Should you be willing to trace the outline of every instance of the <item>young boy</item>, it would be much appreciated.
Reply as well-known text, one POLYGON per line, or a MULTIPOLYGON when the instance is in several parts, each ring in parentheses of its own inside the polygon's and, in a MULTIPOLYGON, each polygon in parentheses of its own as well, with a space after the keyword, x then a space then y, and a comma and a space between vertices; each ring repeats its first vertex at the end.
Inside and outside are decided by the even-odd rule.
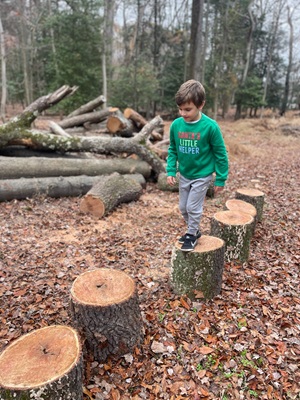
POLYGON ((205 90, 201 83, 195 80, 189 80, 182 84, 175 96, 175 100, 178 106, 180 117, 174 120, 170 128, 170 144, 168 152, 167 165, 167 183, 173 186, 176 182, 177 164, 180 175, 179 178, 179 208, 187 225, 187 232, 178 240, 182 245, 181 250, 186 252, 193 251, 201 234, 199 228, 206 193, 212 179, 212 173, 216 173, 215 185, 214 190, 215 194, 223 190, 228 174, 228 161, 227 152, 221 132, 217 123, 201 112, 205 104, 205 90))

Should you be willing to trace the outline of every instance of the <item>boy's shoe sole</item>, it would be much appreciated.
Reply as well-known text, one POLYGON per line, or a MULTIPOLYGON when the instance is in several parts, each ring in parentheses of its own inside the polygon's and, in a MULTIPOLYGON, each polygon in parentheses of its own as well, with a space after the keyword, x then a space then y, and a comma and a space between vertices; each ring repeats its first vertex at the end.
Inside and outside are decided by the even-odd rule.
MULTIPOLYGON (((178 239, 178 242, 181 244, 183 244, 185 240, 187 233, 185 234, 178 239)), ((201 234, 199 230, 198 230, 196 234, 197 239, 199 239, 201 236, 201 234)))

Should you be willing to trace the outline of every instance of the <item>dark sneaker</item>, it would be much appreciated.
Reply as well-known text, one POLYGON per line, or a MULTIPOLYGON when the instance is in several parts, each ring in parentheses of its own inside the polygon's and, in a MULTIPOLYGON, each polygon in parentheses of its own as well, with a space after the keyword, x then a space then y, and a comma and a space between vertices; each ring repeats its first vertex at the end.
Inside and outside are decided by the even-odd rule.
POLYGON ((197 236, 195 235, 186 234, 184 243, 183 244, 181 248, 181 250, 186 252, 193 251, 197 243, 197 236))
MULTIPOLYGON (((187 233, 185 234, 178 239, 178 242, 181 244, 183 244, 185 240, 187 233)), ((198 230, 196 234, 197 239, 199 239, 201 236, 201 232, 198 230)))

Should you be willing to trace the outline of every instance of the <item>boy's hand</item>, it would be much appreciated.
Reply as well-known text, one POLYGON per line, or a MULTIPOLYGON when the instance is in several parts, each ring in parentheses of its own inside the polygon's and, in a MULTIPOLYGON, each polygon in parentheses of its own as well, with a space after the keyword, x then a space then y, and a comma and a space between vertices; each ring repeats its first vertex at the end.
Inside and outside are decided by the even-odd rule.
POLYGON ((224 188, 223 186, 222 186, 214 186, 214 193, 217 194, 225 189, 224 188))
POLYGON ((172 186, 174 186, 176 183, 176 178, 173 176, 168 176, 167 179, 167 183, 172 186))

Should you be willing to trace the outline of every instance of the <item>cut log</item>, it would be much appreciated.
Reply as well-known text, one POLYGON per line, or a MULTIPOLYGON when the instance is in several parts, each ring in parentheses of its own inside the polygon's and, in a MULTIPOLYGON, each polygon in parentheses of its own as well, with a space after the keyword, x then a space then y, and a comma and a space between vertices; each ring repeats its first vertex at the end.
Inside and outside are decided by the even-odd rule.
POLYGON ((254 235, 256 223, 257 216, 257 212, 255 207, 251 204, 242 200, 236 199, 230 199, 226 201, 225 206, 224 205, 225 210, 236 211, 243 212, 249 214, 253 217, 254 221, 253 226, 253 231, 252 235, 254 235))
POLYGON ((80 203, 80 211, 84 213, 88 213, 98 218, 101 218, 108 214, 120 204, 138 200, 142 193, 142 189, 141 185, 131 178, 127 178, 117 173, 105 177, 95 183, 91 189, 82 199, 80 203))
POLYGON ((110 115, 107 119, 107 121, 106 126, 109 132, 113 134, 116 134, 123 137, 132 137, 134 134, 134 127, 132 121, 128 119, 124 116, 120 110, 116 110, 115 112, 110 115))
POLYGON ((0 356, 0 396, 1 400, 27 400, 38 399, 83 400, 82 386, 83 382, 83 365, 81 348, 78 333, 71 327, 57 325, 43 328, 32 332, 21 337, 12 343, 4 350, 0 356))
MULTIPOLYGON (((136 111, 131 108, 126 108, 123 113, 124 117, 134 122, 135 126, 140 130, 141 129, 147 124, 147 120, 141 115, 136 111)), ((163 136, 163 127, 162 129, 162 133, 160 133, 156 130, 151 132, 151 136, 154 140, 158 141, 162 140, 163 136)))
POLYGON ((94 99, 70 113, 66 118, 66 119, 91 112, 95 111, 97 108, 107 102, 105 96, 102 95, 94 99))
POLYGON ((122 271, 105 268, 101 268, 83 273, 76 278, 71 288, 70 305, 73 320, 75 325, 85 339, 87 350, 98 362, 104 362, 109 356, 116 358, 133 351, 136 346, 140 346, 143 338, 142 319, 134 280, 122 271))
POLYGON ((34 178, 43 177, 68 176, 75 176, 84 174, 91 176, 112 174, 113 172, 117 172, 123 174, 137 173, 142 174, 145 178, 149 178, 151 173, 151 168, 146 162, 132 159, 133 158, 119 159, 85 159, 39 158, 32 157, 30 158, 14 158, 0 157, 0 179, 34 178))
MULTIPOLYGON (((0 202, 16 199, 20 200, 23 199, 30 198, 41 195, 54 198, 83 196, 92 188, 94 184, 104 178, 106 176, 91 176, 81 175, 79 176, 64 177, 34 178, 24 178, 16 179, 0 180, 0 202)), ((124 179, 133 179, 144 188, 146 187, 146 181, 142 174, 125 174, 124 179)))
POLYGON ((224 241, 219 238, 211 236, 203 235, 199 240, 193 252, 186 253, 182 251, 177 243, 173 249, 171 263, 171 284, 175 292, 180 295, 185 294, 193 300, 198 299, 210 299, 221 293, 222 278, 224 263, 224 254, 225 248, 224 241))
POLYGON ((67 118, 59 122, 59 126, 64 129, 73 127, 77 126, 81 126, 88 122, 89 123, 97 123, 106 120, 109 116, 115 109, 107 108, 106 109, 98 111, 96 111, 67 118))
POLYGON ((235 194, 236 198, 247 202, 251 204, 256 208, 257 214, 257 221, 260 222, 262 221, 263 215, 264 197, 264 193, 256 189, 249 188, 246 188, 242 189, 238 189, 235 194))
POLYGON ((253 231, 254 221, 253 217, 249 214, 237 211, 221 211, 214 214, 211 223, 211 235, 218 237, 224 240, 225 244, 225 262, 234 261, 246 262, 248 260, 250 247, 250 243, 253 231))

